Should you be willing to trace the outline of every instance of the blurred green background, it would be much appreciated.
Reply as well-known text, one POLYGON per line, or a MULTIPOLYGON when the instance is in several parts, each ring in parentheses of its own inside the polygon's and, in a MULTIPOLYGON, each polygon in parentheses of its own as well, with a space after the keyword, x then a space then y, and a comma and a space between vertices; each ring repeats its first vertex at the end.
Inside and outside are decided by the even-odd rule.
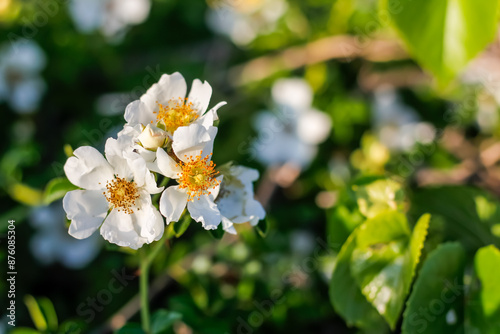
MULTIPOLYGON (((413 17, 420 29, 405 26, 414 8, 407 1, 400 17, 376 1, 322 0, 39 0, 0 0, 0 137, 0 257, 6 262, 7 220, 16 219, 17 325, 45 332, 76 333, 103 333, 118 329, 128 320, 138 322, 138 285, 136 256, 102 241, 100 236, 82 241, 69 238, 56 182, 47 187, 51 180, 65 176, 62 167, 70 150, 86 144, 102 150, 106 139, 121 130, 125 105, 141 96, 164 73, 182 72, 188 84, 197 77, 210 83, 213 89, 211 107, 221 100, 229 103, 219 110, 219 130, 215 143, 214 161, 220 165, 232 160, 262 172, 255 191, 267 210, 267 219, 257 230, 242 225, 238 237, 216 239, 193 222, 183 236, 170 242, 154 262, 152 310, 164 308, 182 315, 171 330, 178 333, 385 333, 387 329, 349 327, 343 318, 335 313, 327 293, 335 258, 349 234, 367 217, 351 187, 363 177, 391 178, 406 194, 397 207, 409 214, 412 225, 423 212, 434 214, 425 248, 429 252, 442 241, 458 240, 465 246, 469 259, 480 246, 499 243, 500 231, 497 196, 500 192, 498 86, 500 71, 496 33, 498 3, 481 23, 475 17, 463 21, 471 36, 453 35, 453 31, 439 31, 439 24, 422 26, 428 9, 439 15, 441 7, 433 0, 413 17), (258 118, 266 110, 280 118, 282 104, 272 91, 278 79, 299 77, 313 94, 312 108, 321 111, 333 124, 327 138, 303 146, 284 140, 283 149, 303 162, 288 164, 293 158, 262 159, 253 143, 275 144, 293 120, 269 135, 258 118), (117 293, 108 293, 110 281, 122 272, 133 277, 117 293), (442 184, 450 185, 428 195, 422 188, 442 184), (456 40, 459 46, 439 42, 440 35, 456 40), (36 297, 44 315, 37 318, 37 305, 30 295, 36 297), (480 27, 483 32, 480 39, 473 38, 480 27), (442 43, 444 49, 427 48, 442 43)), ((311 134, 318 130, 312 125, 292 136, 301 144, 303 132, 311 134)), ((0 333, 7 332, 6 316, 1 318, 0 333)), ((0 298, 7 296, 7 284, 0 285, 0 298)), ((2 268, 0 278, 5 283, 6 270, 2 268)))

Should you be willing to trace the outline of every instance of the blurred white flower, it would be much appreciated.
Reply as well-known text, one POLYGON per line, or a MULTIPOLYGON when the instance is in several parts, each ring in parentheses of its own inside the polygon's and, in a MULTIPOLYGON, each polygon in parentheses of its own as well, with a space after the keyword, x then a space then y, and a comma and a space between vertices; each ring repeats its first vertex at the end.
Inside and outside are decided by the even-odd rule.
POLYGON ((253 226, 257 225, 259 221, 265 218, 265 211, 261 204, 254 197, 253 183, 259 178, 259 174, 257 170, 242 166, 222 166, 221 171, 223 178, 219 194, 215 201, 222 217, 223 228, 227 233, 236 234, 236 230, 232 224, 236 224, 249 222, 253 226))
POLYGON ((128 27, 133 25, 137 25, 145 21, 149 15, 151 4, 151 0, 70 0, 68 8, 71 16, 78 30, 84 33, 89 33, 96 30, 100 30, 106 37, 120 40, 124 35, 128 27))
POLYGON ((73 152, 74 156, 69 158, 64 167, 66 175, 73 184, 83 189, 68 192, 63 200, 63 206, 70 221, 69 234, 78 239, 83 239, 87 238, 100 227, 100 233, 105 239, 120 246, 138 249, 145 243, 150 243, 161 238, 164 230, 164 222, 159 212, 152 204, 151 194, 155 194, 161 192, 163 188, 157 188, 155 179, 152 173, 146 168, 146 164, 140 155, 129 152, 123 152, 117 140, 111 138, 107 140, 105 148, 106 158, 94 148, 88 146, 80 147, 73 152))
POLYGON ((404 104, 400 99, 395 90, 391 87, 384 87, 375 91, 374 101, 372 106, 373 114, 373 123, 374 130, 382 144, 391 150, 397 152, 410 150, 416 143, 429 144, 435 139, 435 129, 433 125, 427 122, 421 122, 419 116, 414 109, 404 104))
POLYGON ((40 73, 46 67, 46 58, 42 49, 34 42, 30 40, 18 40, 18 41, 3 44, 0 48, 0 101, 6 101, 13 110, 19 113, 29 113, 35 111, 38 107, 42 97, 46 90, 46 85, 40 73))
POLYGON ((253 145, 258 160, 268 166, 290 163, 302 168, 307 167, 317 154, 317 145, 326 140, 330 132, 332 125, 330 117, 325 113, 312 108, 313 93, 311 88, 307 82, 301 79, 280 79, 273 84, 272 93, 273 99, 278 108, 278 113, 263 112, 258 115, 254 126, 258 132, 258 137, 253 145))
POLYGON ((30 241, 30 248, 33 255, 42 265, 49 265, 57 261, 68 268, 75 269, 79 269, 84 267, 92 261, 98 254, 102 245, 101 239, 94 235, 84 240, 78 240, 69 236, 65 224, 65 214, 61 202, 59 201, 47 206, 37 207, 30 214, 30 222, 36 231, 30 241))
POLYGON ((163 149, 159 148, 157 152, 158 166, 161 174, 178 181, 179 185, 168 187, 161 196, 159 205, 160 211, 166 218, 167 223, 178 221, 186 207, 194 220, 201 223, 205 229, 216 229, 221 221, 221 215, 214 201, 219 192, 222 176, 216 177, 215 165, 211 160, 214 139, 218 129, 212 126, 207 129, 199 124, 192 124, 188 126, 179 128, 174 134, 171 155, 167 154, 163 149))
POLYGON ((276 27, 277 21, 281 18, 288 8, 288 4, 283 0, 216 0, 212 2, 212 8, 207 14, 207 23, 210 28, 216 32, 228 36, 236 45, 245 45, 250 43, 259 35, 272 32, 276 27))

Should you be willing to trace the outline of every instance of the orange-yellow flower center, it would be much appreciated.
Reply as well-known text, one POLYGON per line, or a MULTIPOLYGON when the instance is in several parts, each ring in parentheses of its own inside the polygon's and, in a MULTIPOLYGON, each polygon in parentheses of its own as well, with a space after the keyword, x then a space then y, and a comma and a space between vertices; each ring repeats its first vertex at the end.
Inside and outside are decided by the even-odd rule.
POLYGON ((167 132, 174 133, 176 129, 182 126, 186 126, 190 124, 194 121, 199 117, 198 113, 193 108, 193 102, 188 102, 187 98, 171 99, 165 106, 157 102, 159 109, 157 112, 153 112, 156 114, 156 119, 158 123, 163 123, 167 132))
POLYGON ((135 207, 135 203, 139 196, 136 183, 133 181, 128 181, 123 178, 117 177, 113 180, 107 182, 106 187, 107 191, 103 192, 109 204, 118 209, 118 211, 122 211, 128 214, 132 214, 135 207))
POLYGON ((178 180, 180 189, 187 189, 188 201, 193 201, 195 197, 198 199, 203 195, 211 194, 211 190, 215 187, 220 184, 220 181, 216 180, 215 177, 219 172, 214 170, 216 165, 212 161, 208 161, 211 154, 202 159, 200 155, 193 158, 192 156, 187 158, 188 162, 180 162, 179 166, 181 167, 182 171, 178 180))

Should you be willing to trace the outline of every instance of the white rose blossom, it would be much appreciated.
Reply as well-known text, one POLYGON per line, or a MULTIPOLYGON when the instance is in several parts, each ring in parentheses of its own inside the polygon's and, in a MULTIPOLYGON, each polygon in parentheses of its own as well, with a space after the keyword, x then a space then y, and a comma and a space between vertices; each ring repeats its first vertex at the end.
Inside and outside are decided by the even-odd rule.
POLYGON ((211 160, 214 138, 217 132, 217 128, 212 126, 207 129, 201 124, 192 124, 178 129, 174 132, 172 148, 170 155, 161 148, 157 150, 158 167, 163 175, 177 180, 178 185, 168 187, 161 196, 159 205, 160 211, 166 218, 167 223, 178 221, 186 207, 194 221, 200 222, 205 229, 216 229, 221 221, 221 215, 214 201, 218 194, 222 177, 217 177, 218 173, 215 169, 215 165, 211 160))
POLYGON ((265 211, 261 204, 254 197, 253 182, 258 179, 259 175, 257 170, 242 166, 230 166, 226 168, 224 166, 221 168, 223 177, 219 194, 215 202, 220 212, 223 228, 227 233, 236 234, 236 230, 233 225, 249 222, 253 226, 257 225, 259 221, 265 218, 265 211))
POLYGON ((163 74, 158 83, 153 84, 141 98, 129 104, 126 109, 124 117, 127 123, 118 135, 118 139, 124 146, 128 146, 143 156, 151 170, 158 172, 155 162, 156 158, 156 151, 158 147, 165 147, 178 128, 194 124, 200 124, 207 128, 213 126, 214 121, 218 119, 217 110, 227 102, 221 102, 207 111, 213 89, 206 81, 202 83, 199 79, 194 79, 190 93, 186 98, 187 87, 184 77, 177 72, 170 75, 163 74))
POLYGON ((63 200, 63 206, 70 221, 69 234, 78 239, 86 239, 100 227, 100 234, 107 240, 118 245, 135 249, 142 247, 144 243, 150 243, 161 238, 164 230, 164 221, 157 209, 152 204, 151 194, 160 193, 164 188, 158 188, 153 175, 147 168, 144 159, 136 153, 123 151, 116 139, 108 138, 105 147, 106 158, 94 148, 86 146, 76 149, 73 156, 68 159, 64 167, 65 172, 70 182, 83 189, 68 192, 63 200))

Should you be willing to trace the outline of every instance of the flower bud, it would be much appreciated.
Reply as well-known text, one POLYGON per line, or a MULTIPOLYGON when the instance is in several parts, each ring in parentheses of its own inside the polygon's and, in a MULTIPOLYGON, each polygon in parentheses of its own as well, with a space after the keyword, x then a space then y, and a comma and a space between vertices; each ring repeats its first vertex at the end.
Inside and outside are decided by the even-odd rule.
POLYGON ((143 128, 142 133, 137 137, 143 147, 146 149, 154 151, 159 147, 163 147, 165 144, 168 137, 166 132, 159 128, 149 124, 143 128))

